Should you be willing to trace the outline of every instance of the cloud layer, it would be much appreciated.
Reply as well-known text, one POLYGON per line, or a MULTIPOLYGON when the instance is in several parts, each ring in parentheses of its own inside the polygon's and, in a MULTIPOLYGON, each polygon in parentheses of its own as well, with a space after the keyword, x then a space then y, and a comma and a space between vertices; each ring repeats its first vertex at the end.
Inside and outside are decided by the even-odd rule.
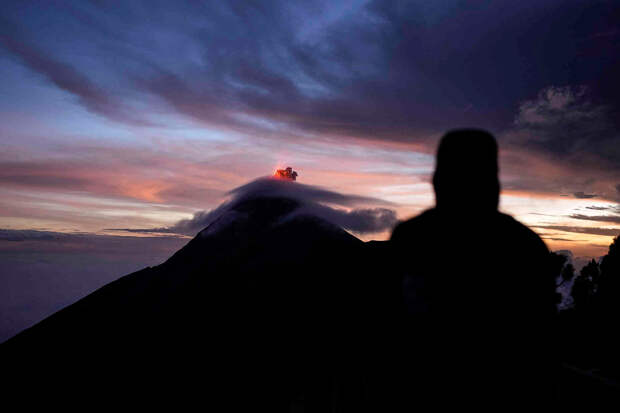
POLYGON ((316 216, 343 228, 359 234, 374 233, 389 230, 397 223, 396 211, 381 207, 370 208, 344 209, 333 206, 348 207, 360 204, 390 205, 390 203, 380 199, 355 195, 343 194, 317 187, 269 177, 257 179, 230 191, 231 199, 213 210, 196 212, 191 219, 184 219, 169 227, 142 229, 109 229, 113 230, 122 230, 130 232, 183 234, 193 236, 242 202, 253 199, 264 197, 271 197, 291 199, 299 202, 300 206, 289 216, 282 219, 287 219, 293 216, 305 215, 316 216))
MULTIPOLYGON (((565 2, 547 0, 531 5, 450 1, 432 5, 424 1, 401 2, 372 0, 343 5, 321 0, 307 4, 268 0, 255 5, 224 1, 205 4, 185 3, 134 2, 111 7, 98 3, 78 3, 61 8, 41 7, 23 1, 24 6, 7 5, 0 9, 0 42, 6 58, 40 76, 44 82, 74 97, 77 103, 90 112, 130 127, 151 126, 164 130, 183 121, 253 137, 304 142, 321 137, 356 139, 389 144, 406 144, 432 154, 437 137, 450 128, 468 126, 487 128, 497 134, 506 159, 502 168, 509 177, 507 189, 596 195, 609 199, 619 200, 620 156, 618 150, 620 107, 620 86, 616 74, 620 66, 617 24, 620 10, 611 3, 565 2)), ((50 185, 62 185, 64 181, 51 177, 50 185)))
POLYGON ((88 234, 72 234, 44 231, 0 229, 0 259, 1 265, 0 290, 0 343, 15 334, 90 293, 96 289, 124 275, 146 267, 160 264, 189 241, 188 239, 170 236, 156 237, 114 236, 88 234))
MULTIPOLYGON (((548 0, 531 5, 470 4, 454 0, 431 6, 428 2, 361 1, 345 6, 323 1, 303 4, 272 0, 241 6, 235 2, 159 4, 135 2, 110 7, 95 3, 78 4, 65 8, 5 7, 1 40, 10 55, 60 88, 75 96, 84 107, 112 120, 129 123, 150 122, 149 113, 173 112, 200 123, 253 133, 268 134, 282 130, 383 140, 418 141, 456 126, 479 126, 501 131, 514 116, 514 103, 526 102, 542 90, 538 103, 521 103, 519 124, 551 126, 548 116, 576 102, 562 86, 587 84, 597 101, 617 99, 618 86, 599 84, 612 79, 618 60, 617 31, 613 31, 619 11, 608 4, 593 14, 588 1, 566 3, 548 0), (148 111, 127 108, 115 96, 148 105, 148 111)), ((592 117, 593 112, 574 111, 562 118, 577 123, 592 117)))

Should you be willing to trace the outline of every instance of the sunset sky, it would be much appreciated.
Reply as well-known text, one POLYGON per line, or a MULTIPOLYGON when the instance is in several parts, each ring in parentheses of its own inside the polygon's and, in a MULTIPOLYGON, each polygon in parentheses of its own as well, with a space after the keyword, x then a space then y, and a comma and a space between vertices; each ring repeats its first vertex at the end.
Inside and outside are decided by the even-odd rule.
MULTIPOLYGON (((541 234, 551 249, 570 249, 575 256, 601 256, 620 229, 620 7, 615 1, 440 1, 203 2, 118 2, 111 6, 99 1, 61 2, 3 2, 0 11, 0 232, 3 248, 13 251, 53 233, 79 233, 86 240, 99 236, 143 237, 148 235, 118 229, 171 227, 179 221, 216 207, 234 188, 289 164, 299 172, 299 182, 342 193, 384 199, 402 220, 434 204, 430 180, 437 140, 446 130, 458 127, 485 127, 497 136, 501 154, 502 208, 541 234)), ((386 239, 390 227, 378 232, 358 234, 364 239, 386 239)))

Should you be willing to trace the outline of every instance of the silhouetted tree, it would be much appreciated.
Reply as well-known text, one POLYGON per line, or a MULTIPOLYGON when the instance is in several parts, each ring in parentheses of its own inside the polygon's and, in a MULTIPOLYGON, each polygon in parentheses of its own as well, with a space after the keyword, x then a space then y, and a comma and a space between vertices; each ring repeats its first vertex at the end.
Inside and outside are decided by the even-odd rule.
MULTIPOLYGON (((549 252, 549 266, 550 270, 556 279, 561 274, 565 264, 567 260, 567 256, 553 252, 549 252)), ((556 291, 555 300, 556 305, 562 303, 562 294, 556 291)), ((562 282, 556 286, 556 288, 563 284, 562 282)))
POLYGON ((581 269, 580 275, 576 278, 571 290, 571 295, 573 299, 574 307, 577 311, 584 311, 590 308, 595 289, 595 284, 594 280, 598 278, 598 264, 593 260, 581 269))
POLYGON ((596 355, 600 368, 608 375, 620 380, 620 354, 618 350, 620 346, 620 338, 617 332, 618 320, 620 316, 620 237, 616 237, 610 246, 608 254, 601 260, 599 281, 594 298, 594 312, 592 322, 595 326, 595 332, 594 339, 599 343, 596 349, 596 355))
POLYGON ((600 273, 600 269, 598 264, 593 258, 589 263, 584 266, 580 272, 580 276, 581 275, 589 279, 593 284, 595 290, 596 290, 599 280, 600 273))
MULTIPOLYGON (((561 313, 561 334, 560 341, 568 343, 570 348, 564 349, 563 356, 567 360, 587 368, 595 368, 601 371, 605 376, 620 378, 620 338, 617 333, 617 323, 620 318, 620 237, 616 237, 609 248, 608 254, 603 257, 600 266, 594 258, 584 266, 574 281, 571 292, 574 304, 573 308, 561 313)), ((560 285, 571 277, 571 269, 566 265, 561 272, 562 281, 560 285)), ((555 275, 562 260, 555 257, 555 275)))
POLYGON ((615 238, 609 248, 608 254, 602 258, 600 269, 600 275, 597 275, 598 280, 595 298, 596 304, 600 317, 610 319, 620 315, 620 236, 615 238))
POLYGON ((561 277, 562 279, 558 287, 565 283, 565 282, 569 282, 573 279, 575 274, 575 270, 574 266, 570 263, 569 263, 564 266, 564 267, 561 272, 561 277))
POLYGON ((597 299, 601 300, 601 304, 606 301, 617 303, 620 297, 620 236, 618 236, 613 241, 609 248, 608 254, 602 258, 600 269, 600 282, 599 280, 600 291, 597 295, 597 299))

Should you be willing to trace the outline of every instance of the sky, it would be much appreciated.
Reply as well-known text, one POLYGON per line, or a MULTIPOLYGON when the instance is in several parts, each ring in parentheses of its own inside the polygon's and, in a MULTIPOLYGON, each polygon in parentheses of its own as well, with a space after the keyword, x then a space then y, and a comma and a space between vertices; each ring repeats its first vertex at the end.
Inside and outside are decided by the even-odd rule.
MULTIPOLYGON (((319 1, 274 1, 238 2, 220 1, 51 2, 3 1, 0 8, 0 252, 11 262, 19 262, 10 272, 31 271, 32 254, 49 260, 45 270, 56 274, 59 254, 97 253, 100 267, 118 261, 111 245, 129 251, 123 242, 148 250, 122 271, 156 264, 176 250, 191 233, 169 230, 209 213, 232 195, 230 191, 287 165, 299 172, 298 182, 357 199, 345 208, 367 210, 379 198, 397 219, 406 219, 435 204, 430 181, 438 139, 449 129, 464 127, 486 128, 496 136, 500 148, 501 208, 540 234, 552 250, 569 250, 577 257, 599 257, 620 231, 620 4, 615 1, 319 1), (162 233, 127 229, 168 229, 162 233)), ((392 220, 387 225, 360 226, 351 231, 365 240, 389 238, 392 220)), ((98 279, 101 285, 112 275, 98 279)))

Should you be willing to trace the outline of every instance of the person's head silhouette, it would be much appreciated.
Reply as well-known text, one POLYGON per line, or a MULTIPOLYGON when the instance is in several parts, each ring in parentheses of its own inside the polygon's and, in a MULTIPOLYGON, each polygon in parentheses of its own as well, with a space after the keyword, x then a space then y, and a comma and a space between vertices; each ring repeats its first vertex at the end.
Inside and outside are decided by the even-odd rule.
POLYGON ((436 196, 436 205, 438 210, 445 211, 466 211, 470 213, 482 214, 497 210, 499 199, 500 186, 498 178, 498 164, 497 160, 498 150, 495 138, 486 131, 474 129, 462 129, 448 132, 442 138, 437 151, 435 172, 433 178, 433 184, 436 196))

